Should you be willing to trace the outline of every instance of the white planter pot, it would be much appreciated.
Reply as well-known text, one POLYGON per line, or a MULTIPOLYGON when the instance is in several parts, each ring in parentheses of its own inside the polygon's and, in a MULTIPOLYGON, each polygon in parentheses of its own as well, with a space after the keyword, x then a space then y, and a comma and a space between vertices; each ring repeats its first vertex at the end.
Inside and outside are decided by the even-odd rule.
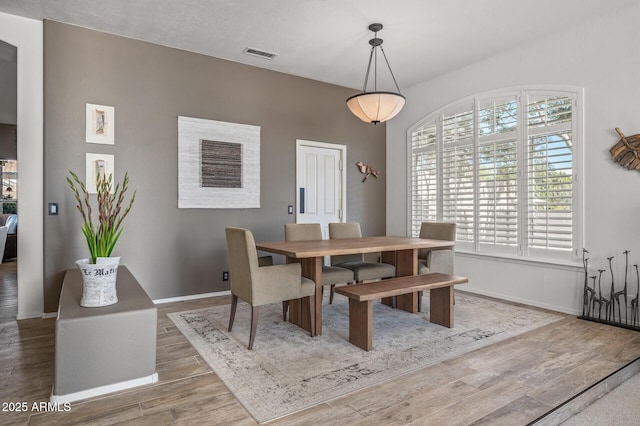
POLYGON ((80 305, 84 307, 99 307, 111 305, 118 302, 116 286, 117 273, 120 257, 114 257, 100 258, 96 258, 96 264, 92 264, 90 259, 85 259, 77 260, 76 263, 81 273, 83 281, 83 293, 80 305))

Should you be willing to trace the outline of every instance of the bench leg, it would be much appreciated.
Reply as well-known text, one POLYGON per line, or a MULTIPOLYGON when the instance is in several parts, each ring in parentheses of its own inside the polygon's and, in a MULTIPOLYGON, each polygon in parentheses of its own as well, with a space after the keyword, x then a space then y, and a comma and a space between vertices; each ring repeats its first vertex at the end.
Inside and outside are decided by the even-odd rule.
POLYGON ((394 297, 386 297, 381 299, 381 303, 390 307, 394 309, 396 309, 396 298, 394 297))
POLYGON ((412 313, 418 313, 418 301, 417 292, 413 292, 397 296, 397 308, 412 313))
POLYGON ((367 351, 372 350, 372 307, 373 305, 371 300, 359 302, 353 299, 349 299, 349 342, 367 351))
POLYGON ((454 311, 453 307, 454 299, 454 293, 453 286, 447 286, 430 290, 430 322, 435 323, 452 329, 454 322, 454 311))
POLYGON ((391 307, 395 309, 401 309, 408 312, 412 313, 416 313, 420 311, 420 305, 418 293, 408 293, 408 294, 391 297, 382 298, 381 303, 391 307))

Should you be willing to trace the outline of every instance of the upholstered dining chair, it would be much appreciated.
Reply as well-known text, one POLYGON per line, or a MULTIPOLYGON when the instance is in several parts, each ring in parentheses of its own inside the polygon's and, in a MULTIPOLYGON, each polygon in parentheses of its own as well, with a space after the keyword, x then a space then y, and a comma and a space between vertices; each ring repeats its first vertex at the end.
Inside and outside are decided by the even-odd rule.
MULTIPOLYGON (((350 255, 339 255, 331 257, 331 265, 349 269, 353 271, 354 277, 357 282, 395 277, 396 273, 396 269, 394 265, 384 263, 364 261, 364 254, 354 254, 350 255)), ((355 221, 350 223, 329 223, 330 239, 362 238, 360 224, 355 221)))
MULTIPOLYGON (((332 266, 322 265, 322 286, 330 286, 330 291, 329 304, 333 302, 335 284, 348 284, 355 281, 353 272, 349 269, 336 266, 332 266)), ((322 240, 322 232, 321 225, 317 223, 300 224, 290 223, 285 225, 285 241, 292 241, 322 240)))
POLYGON ((0 264, 2 263, 3 259, 2 253, 3 254, 4 253, 6 242, 7 242, 8 228, 7 226, 0 226, 0 264))
MULTIPOLYGON (((421 275, 438 272, 439 273, 450 274, 454 274, 454 252, 453 248, 436 248, 434 249, 420 249, 418 255, 418 274, 421 275)), ((456 223, 442 222, 426 221, 421 224, 419 237, 426 239, 455 241, 456 235, 456 223)), ((419 292, 418 305, 418 311, 421 309, 422 292, 419 292)))
POLYGON ((273 257, 271 256, 262 256, 258 257, 258 265, 259 267, 268 266, 273 266, 273 257))
POLYGON ((229 227, 225 228, 230 267, 230 288, 232 296, 229 325, 228 330, 232 330, 237 307, 238 297, 251 305, 251 324, 248 350, 252 349, 255 337, 258 319, 259 307, 268 304, 282 302, 283 313, 287 312, 287 301, 305 297, 309 297, 309 305, 311 330, 311 337, 315 328, 315 283, 301 275, 301 265, 297 263, 268 266, 260 266, 256 250, 255 241, 251 231, 242 228, 229 227))

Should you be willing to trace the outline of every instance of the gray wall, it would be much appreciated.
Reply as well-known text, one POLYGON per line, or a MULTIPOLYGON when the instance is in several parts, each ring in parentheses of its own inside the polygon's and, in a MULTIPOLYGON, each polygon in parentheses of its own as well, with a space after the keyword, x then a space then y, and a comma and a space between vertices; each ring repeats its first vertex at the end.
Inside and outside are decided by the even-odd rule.
POLYGON ((45 71, 45 202, 60 203, 60 216, 45 216, 45 312, 56 311, 64 270, 74 267, 74 260, 88 255, 80 230, 81 219, 65 179, 70 168, 84 177, 85 152, 115 154, 115 178, 121 180, 125 171, 129 171, 131 187, 138 190, 135 206, 125 221, 125 230, 115 250, 153 299, 174 297, 229 289, 227 283, 221 281, 222 271, 228 269, 223 227, 232 225, 250 228, 258 241, 283 240, 283 224, 294 221, 294 215, 287 215, 287 205, 295 203, 295 140, 304 139, 347 145, 348 221, 360 221, 365 235, 385 234, 385 176, 360 183, 361 176, 353 164, 359 160, 385 170, 385 125, 373 126, 359 121, 346 109, 345 100, 356 91, 345 88, 50 21, 44 22, 45 71), (177 209, 177 119, 179 115, 261 126, 261 208, 241 210, 177 209), (85 102, 115 106, 116 124, 114 146, 84 143, 85 102))
POLYGON ((17 48, 7 43, 0 40, 0 123, 17 125, 17 48))
POLYGON ((13 160, 17 159, 17 153, 16 130, 16 125, 8 124, 0 124, 0 159, 5 160, 13 160))

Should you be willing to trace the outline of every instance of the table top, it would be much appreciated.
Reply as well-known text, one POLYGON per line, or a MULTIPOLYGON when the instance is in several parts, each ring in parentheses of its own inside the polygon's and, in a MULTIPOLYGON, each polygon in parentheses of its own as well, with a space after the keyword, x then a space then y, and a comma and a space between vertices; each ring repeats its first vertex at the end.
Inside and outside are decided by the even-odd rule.
POLYGON ((255 244, 258 250, 279 254, 295 258, 305 258, 325 256, 379 252, 418 249, 449 248, 455 245, 455 241, 425 239, 414 237, 379 236, 377 237, 370 237, 322 240, 268 242, 255 244))

